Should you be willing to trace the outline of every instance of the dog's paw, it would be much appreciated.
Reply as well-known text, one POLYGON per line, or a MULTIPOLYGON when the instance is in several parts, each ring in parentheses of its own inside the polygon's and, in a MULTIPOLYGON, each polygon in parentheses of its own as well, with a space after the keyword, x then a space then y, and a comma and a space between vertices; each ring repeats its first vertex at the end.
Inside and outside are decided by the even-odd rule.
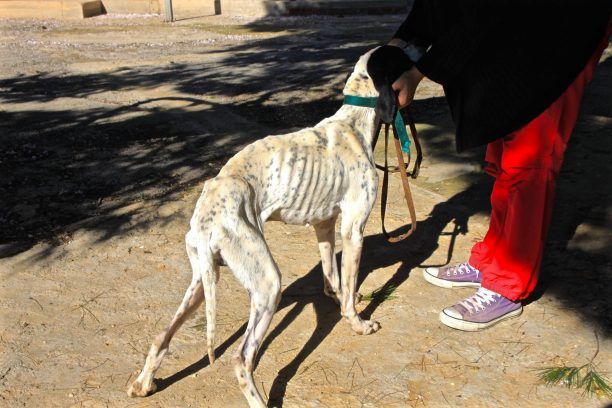
POLYGON ((379 330, 381 326, 379 322, 372 320, 360 320, 359 322, 352 325, 353 330, 358 334, 363 335, 368 335, 374 333, 379 330))
POLYGON ((140 381, 137 380, 132 383, 127 392, 127 395, 131 397, 145 397, 152 394, 156 391, 157 387, 154 382, 148 387, 144 387, 140 381))

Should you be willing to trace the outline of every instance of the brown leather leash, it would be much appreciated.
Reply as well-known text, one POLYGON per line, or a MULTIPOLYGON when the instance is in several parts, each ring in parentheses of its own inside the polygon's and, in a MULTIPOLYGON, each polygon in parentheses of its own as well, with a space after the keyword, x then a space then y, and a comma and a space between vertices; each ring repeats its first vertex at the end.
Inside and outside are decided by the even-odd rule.
MULTIPOLYGON (((394 123, 390 125, 385 124, 385 153, 384 166, 377 165, 375 166, 383 171, 383 179, 381 197, 381 210, 382 232, 389 243, 396 243, 404 240, 414 233, 417 227, 416 212, 413 199, 410 188, 409 176, 415 180, 418 176, 422 159, 422 151, 415 124, 409 111, 405 111, 405 118, 410 130, 416 152, 416 157, 412 171, 407 171, 410 164, 410 152, 408 155, 408 160, 405 164, 398 133, 394 123), (389 173, 399 172, 401 177, 403 190, 411 221, 411 229, 405 233, 396 236, 392 236, 386 231, 385 224, 385 218, 387 202, 389 173), (389 166, 388 161, 388 150, 389 128, 391 125, 398 164, 396 168, 389 166)), ((374 138, 373 151, 375 146, 383 123, 379 121, 374 138)))

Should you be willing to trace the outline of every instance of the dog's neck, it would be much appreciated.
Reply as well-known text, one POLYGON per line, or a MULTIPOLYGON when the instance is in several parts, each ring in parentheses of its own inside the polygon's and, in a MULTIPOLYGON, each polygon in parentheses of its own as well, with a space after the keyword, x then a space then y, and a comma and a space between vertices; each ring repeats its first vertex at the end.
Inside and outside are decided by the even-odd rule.
POLYGON ((370 152, 372 149, 372 144, 374 133, 376 129, 376 114, 373 108, 348 105, 343 105, 333 116, 334 119, 339 119, 350 124, 356 130, 356 134, 363 140, 364 148, 367 148, 370 152))

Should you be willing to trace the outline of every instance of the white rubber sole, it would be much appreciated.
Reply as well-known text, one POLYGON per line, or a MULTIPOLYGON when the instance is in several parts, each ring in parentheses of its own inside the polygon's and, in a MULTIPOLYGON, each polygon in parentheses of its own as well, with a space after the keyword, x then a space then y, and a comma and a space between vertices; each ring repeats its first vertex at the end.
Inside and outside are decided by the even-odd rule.
POLYGON ((439 316, 440 320, 443 324, 447 326, 458 330, 467 331, 472 331, 470 332, 479 331, 488 328, 506 319, 507 319, 519 316, 523 310, 522 305, 521 307, 509 313, 491 321, 490 322, 482 323, 471 322, 455 318, 448 315, 442 310, 439 316))
POLYGON ((465 287, 473 287, 478 288, 482 285, 480 283, 472 282, 454 282, 438 278, 428 272, 429 267, 423 270, 423 276, 426 281, 436 286, 444 288, 465 287))

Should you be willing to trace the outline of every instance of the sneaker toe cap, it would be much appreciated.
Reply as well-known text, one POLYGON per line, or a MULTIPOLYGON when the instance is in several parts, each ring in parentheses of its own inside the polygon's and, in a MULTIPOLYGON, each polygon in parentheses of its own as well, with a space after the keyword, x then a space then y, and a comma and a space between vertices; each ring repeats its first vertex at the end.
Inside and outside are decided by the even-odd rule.
POLYGON ((450 317, 457 319, 462 319, 463 317, 459 311, 458 311, 453 307, 448 307, 443 310, 443 313, 450 317))
POLYGON ((439 269, 440 268, 434 267, 429 267, 424 269, 424 273, 434 277, 438 277, 439 269))

